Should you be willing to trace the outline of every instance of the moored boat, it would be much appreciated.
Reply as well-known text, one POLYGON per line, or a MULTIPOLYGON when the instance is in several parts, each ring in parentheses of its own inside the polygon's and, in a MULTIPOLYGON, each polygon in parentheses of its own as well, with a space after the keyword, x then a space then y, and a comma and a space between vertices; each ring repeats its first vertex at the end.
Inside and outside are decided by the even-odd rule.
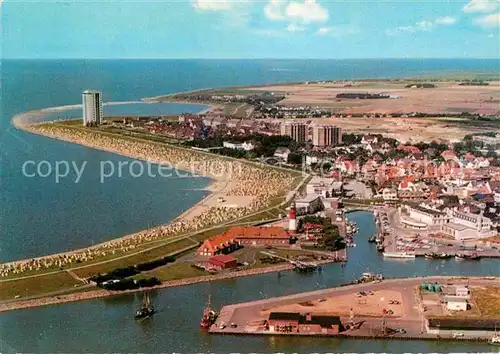
POLYGON ((370 243, 375 243, 376 241, 376 236, 374 235, 370 237, 369 236, 368 241, 370 243))
POLYGON ((495 336, 494 334, 493 336, 488 342, 489 344, 494 345, 500 346, 500 335, 495 332, 495 336))
POLYGON ((425 253, 424 256, 427 259, 446 259, 452 257, 452 255, 447 254, 443 252, 444 253, 438 253, 432 252, 430 253, 425 253))
POLYGON ((482 257, 475 253, 474 253, 470 255, 468 254, 459 254, 455 255, 455 259, 458 260, 480 260, 480 258, 482 257))
POLYGON ((210 295, 207 304, 204 309, 203 315, 200 321, 200 324, 201 328, 208 329, 211 325, 215 323, 218 314, 211 308, 211 306, 210 295))
POLYGON ((415 253, 403 252, 384 252, 383 255, 384 257, 391 258, 415 258, 415 253))
POLYGON ((136 311, 135 318, 135 319, 139 320, 140 319, 144 319, 149 317, 155 313, 155 310, 150 301, 149 296, 146 292, 143 297, 143 301, 140 309, 136 311))

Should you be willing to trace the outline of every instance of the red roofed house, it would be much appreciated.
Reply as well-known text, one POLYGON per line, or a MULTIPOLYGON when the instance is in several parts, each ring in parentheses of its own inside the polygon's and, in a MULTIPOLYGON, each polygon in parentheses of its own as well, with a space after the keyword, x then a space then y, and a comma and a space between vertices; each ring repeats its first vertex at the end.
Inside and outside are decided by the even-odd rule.
POLYGON ((236 250, 243 245, 259 245, 263 246, 268 245, 285 245, 290 244, 290 235, 283 227, 265 227, 243 226, 236 226, 230 228, 224 233, 205 240, 198 250, 198 255, 203 256, 213 256, 221 254, 227 254, 236 250))
POLYGON ((398 151, 405 151, 409 153, 419 153, 422 151, 417 147, 409 145, 399 145, 397 148, 398 151))
POLYGON ((239 244, 232 234, 228 234, 226 231, 225 233, 215 236, 209 239, 205 240, 198 250, 198 254, 201 256, 214 256, 220 254, 226 254, 234 251, 239 248, 239 244))
POLYGON ((264 227, 248 226, 246 227, 240 226, 229 228, 228 232, 242 245, 264 246, 267 245, 285 245, 290 244, 291 235, 282 227, 264 227))
POLYGON ((446 150, 442 152, 441 155, 445 160, 458 160, 458 158, 456 154, 453 150, 446 150))
POLYGON ((237 267, 238 264, 236 259, 234 257, 227 255, 217 255, 209 258, 209 263, 216 268, 224 269, 233 268, 237 267))

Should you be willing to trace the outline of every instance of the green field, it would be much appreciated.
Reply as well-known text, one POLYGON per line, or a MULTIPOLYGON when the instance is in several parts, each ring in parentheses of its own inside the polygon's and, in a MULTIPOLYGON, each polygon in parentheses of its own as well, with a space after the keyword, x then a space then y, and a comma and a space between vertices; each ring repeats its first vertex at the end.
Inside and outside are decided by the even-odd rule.
POLYGON ((59 273, 36 277, 0 283, 0 300, 9 300, 14 299, 15 296, 26 297, 40 295, 45 293, 67 289, 71 289, 75 287, 75 285, 81 286, 83 283, 75 279, 66 272, 59 272, 59 273))

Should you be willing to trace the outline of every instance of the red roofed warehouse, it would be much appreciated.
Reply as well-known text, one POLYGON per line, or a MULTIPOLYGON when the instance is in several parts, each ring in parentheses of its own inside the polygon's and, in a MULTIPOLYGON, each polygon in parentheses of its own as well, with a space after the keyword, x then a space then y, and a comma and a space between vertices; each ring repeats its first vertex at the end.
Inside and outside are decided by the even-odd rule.
POLYGON ((290 244, 290 235, 284 228, 280 227, 244 227, 239 226, 230 228, 227 233, 231 232, 237 241, 242 245, 264 246, 267 245, 283 245, 290 244))
POLYGON ((241 226, 237 226, 229 228, 225 233, 215 236, 210 239, 206 240, 198 250, 198 254, 201 256, 212 256, 220 254, 227 254, 232 252, 239 248, 242 245, 252 245, 256 246, 275 245, 285 245, 290 243, 290 235, 286 230, 281 227, 257 227, 249 226, 245 227, 241 226))
POLYGON ((217 255, 209 258, 209 263, 216 268, 224 269, 233 268, 237 267, 237 261, 234 257, 227 255, 217 255))
POLYGON ((205 240, 198 250, 198 254, 201 256, 214 256, 220 254, 225 254, 233 252, 239 248, 239 244, 232 234, 228 234, 226 231, 225 233, 215 236, 209 239, 205 240))

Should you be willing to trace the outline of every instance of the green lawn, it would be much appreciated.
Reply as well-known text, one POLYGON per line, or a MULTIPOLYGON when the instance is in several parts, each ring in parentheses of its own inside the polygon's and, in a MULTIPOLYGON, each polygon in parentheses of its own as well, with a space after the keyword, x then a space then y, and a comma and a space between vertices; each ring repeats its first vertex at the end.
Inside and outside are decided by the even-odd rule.
POLYGON ((157 277, 163 281, 176 280, 189 278, 207 275, 211 274, 193 267, 188 263, 184 262, 180 262, 172 265, 160 267, 152 271, 148 272, 148 275, 157 277))
POLYGON ((39 277, 23 279, 8 282, 0 283, 0 300, 7 300, 14 299, 15 296, 20 295, 21 297, 39 295, 49 292, 65 289, 72 289, 76 285, 84 285, 64 271, 59 273, 39 277))
POLYGON ((108 272, 117 268, 134 265, 140 263, 145 262, 179 252, 188 247, 196 247, 198 244, 188 239, 184 239, 170 243, 164 246, 143 253, 112 261, 103 264, 93 265, 80 269, 74 270, 74 273, 83 278, 87 278, 93 275, 100 273, 108 272))

